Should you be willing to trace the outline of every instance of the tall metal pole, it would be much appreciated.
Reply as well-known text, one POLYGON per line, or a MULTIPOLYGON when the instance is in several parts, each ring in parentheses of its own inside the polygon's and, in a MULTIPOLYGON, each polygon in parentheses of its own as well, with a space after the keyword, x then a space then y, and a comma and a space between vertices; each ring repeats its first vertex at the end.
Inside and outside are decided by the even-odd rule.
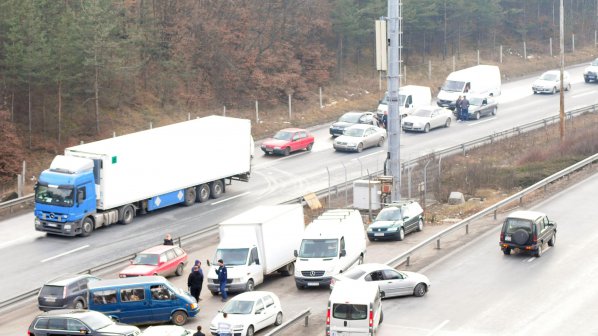
POLYGON ((563 141, 564 137, 564 85, 563 81, 564 77, 563 72, 564 74, 564 7, 563 0, 560 0, 560 110, 559 114, 560 128, 560 140, 563 141))
POLYGON ((388 35, 388 79, 387 83, 388 93, 388 135, 389 143, 386 163, 389 171, 393 178, 393 186, 391 196, 392 202, 400 200, 400 131, 399 92, 402 64, 402 16, 402 0, 388 0, 387 37, 388 35))

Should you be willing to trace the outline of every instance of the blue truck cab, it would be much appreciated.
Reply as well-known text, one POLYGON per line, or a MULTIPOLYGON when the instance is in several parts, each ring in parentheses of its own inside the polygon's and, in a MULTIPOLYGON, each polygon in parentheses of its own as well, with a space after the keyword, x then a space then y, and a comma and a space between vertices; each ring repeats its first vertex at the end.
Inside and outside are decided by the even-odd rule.
POLYGON ((67 236, 87 235, 93 231, 93 221, 88 217, 96 212, 96 194, 94 172, 94 164, 92 160, 83 158, 60 156, 56 156, 49 169, 42 172, 35 187, 35 204, 34 209, 36 230, 67 236))
POLYGON ((189 317, 195 317, 200 310, 196 300, 191 295, 176 287, 162 276, 142 276, 114 279, 100 280, 89 284, 89 309, 101 312, 119 322, 130 324, 143 324, 160 323, 169 321, 176 325, 184 325, 189 317))

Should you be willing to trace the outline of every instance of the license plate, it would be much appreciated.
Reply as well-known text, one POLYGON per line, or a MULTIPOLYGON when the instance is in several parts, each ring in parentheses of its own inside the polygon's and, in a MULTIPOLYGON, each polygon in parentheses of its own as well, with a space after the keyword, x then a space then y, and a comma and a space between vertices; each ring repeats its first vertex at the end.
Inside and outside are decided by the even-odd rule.
POLYGON ((505 241, 506 241, 510 242, 511 240, 511 236, 505 236, 505 241))
POLYGON ((310 286, 319 286, 319 283, 317 282, 308 282, 307 285, 310 286))
POLYGON ((375 233, 374 236, 384 236, 384 233, 375 233))
POLYGON ((57 227, 57 224, 51 223, 47 223, 46 225, 50 227, 57 227))
POLYGON ((45 301, 50 302, 55 302, 56 300, 55 298, 51 297, 47 297, 46 296, 45 301))

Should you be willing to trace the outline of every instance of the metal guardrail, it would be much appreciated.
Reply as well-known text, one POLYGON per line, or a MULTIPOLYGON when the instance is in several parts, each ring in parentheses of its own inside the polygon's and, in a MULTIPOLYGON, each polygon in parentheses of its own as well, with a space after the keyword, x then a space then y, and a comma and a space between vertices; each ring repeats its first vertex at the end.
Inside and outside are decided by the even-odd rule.
POLYGON ((291 319, 285 322, 279 326, 267 333, 265 336, 272 336, 277 335, 282 331, 286 329, 302 318, 304 318, 304 326, 308 327, 308 321, 309 317, 311 314, 311 308, 307 308, 291 319))
POLYGON ((431 237, 425 240, 398 256, 386 262, 387 265, 395 267, 404 263, 408 266, 410 261, 411 256, 423 248, 435 242, 440 249, 440 239, 449 235, 465 227, 467 235, 469 231, 469 225, 474 221, 484 217, 492 212, 496 220, 498 209, 516 201, 522 202, 522 198, 541 188, 545 189, 547 185, 557 180, 568 176, 572 173, 589 165, 591 166, 593 162, 598 161, 598 154, 595 154, 546 178, 519 192, 477 213, 472 215, 431 237))
POLYGON ((17 207, 22 207, 25 203, 32 202, 34 197, 34 194, 30 194, 25 196, 0 203, 0 212, 5 211, 3 210, 8 209, 9 213, 12 213, 14 208, 17 207))

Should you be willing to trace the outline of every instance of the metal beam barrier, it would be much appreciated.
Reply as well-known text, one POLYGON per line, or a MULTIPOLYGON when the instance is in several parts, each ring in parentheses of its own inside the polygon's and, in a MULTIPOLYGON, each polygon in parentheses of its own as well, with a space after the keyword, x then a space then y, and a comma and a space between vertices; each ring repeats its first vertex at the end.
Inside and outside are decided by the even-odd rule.
POLYGON ((304 326, 307 327, 308 325, 308 319, 311 314, 311 308, 307 308, 294 317, 292 319, 288 320, 279 326, 267 333, 265 336, 270 336, 279 335, 281 331, 282 331, 304 318, 304 326))

